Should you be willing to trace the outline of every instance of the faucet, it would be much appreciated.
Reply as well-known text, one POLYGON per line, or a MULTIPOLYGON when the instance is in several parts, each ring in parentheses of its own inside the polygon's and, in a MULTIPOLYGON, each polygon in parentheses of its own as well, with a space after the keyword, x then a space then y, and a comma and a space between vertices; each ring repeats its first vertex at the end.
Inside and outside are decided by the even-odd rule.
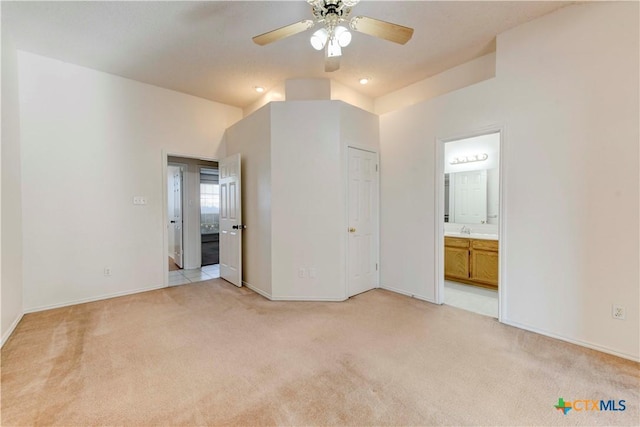
POLYGON ((470 228, 463 225, 461 229, 460 228, 460 233, 462 234, 466 234, 470 235, 471 234, 471 230, 470 228))

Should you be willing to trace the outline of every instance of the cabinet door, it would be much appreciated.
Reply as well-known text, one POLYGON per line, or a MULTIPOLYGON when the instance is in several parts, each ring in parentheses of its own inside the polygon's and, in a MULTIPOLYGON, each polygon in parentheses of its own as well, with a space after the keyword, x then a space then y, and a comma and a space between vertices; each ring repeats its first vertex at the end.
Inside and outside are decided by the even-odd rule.
POLYGON ((466 248, 446 247, 444 248, 445 256, 445 277, 467 279, 469 278, 469 250, 466 248))
POLYGON ((498 252, 479 250, 472 250, 471 253, 470 276, 471 280, 486 284, 498 286, 498 252))

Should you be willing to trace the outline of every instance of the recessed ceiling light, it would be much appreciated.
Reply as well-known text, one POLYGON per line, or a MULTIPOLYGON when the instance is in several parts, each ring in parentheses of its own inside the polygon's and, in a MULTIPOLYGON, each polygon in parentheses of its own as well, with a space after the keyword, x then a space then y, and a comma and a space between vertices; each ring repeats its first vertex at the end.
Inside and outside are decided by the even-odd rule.
POLYGON ((264 87, 258 86, 256 86, 255 89, 256 92, 261 93, 265 91, 264 87))
POLYGON ((360 84, 365 85, 369 83, 370 79, 368 78, 361 78, 359 81, 360 84))

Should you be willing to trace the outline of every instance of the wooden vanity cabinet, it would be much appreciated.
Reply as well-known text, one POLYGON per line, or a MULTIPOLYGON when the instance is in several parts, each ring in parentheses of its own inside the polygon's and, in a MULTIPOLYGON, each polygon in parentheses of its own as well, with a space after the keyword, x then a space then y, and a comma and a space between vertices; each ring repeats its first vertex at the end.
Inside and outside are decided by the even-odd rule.
POLYGON ((445 277, 456 279, 469 279, 469 254, 469 239, 445 237, 445 277))
POLYGON ((498 251, 499 245, 498 241, 491 240, 450 237, 445 237, 445 279, 496 289, 498 286, 498 272, 499 268, 498 257, 498 251))

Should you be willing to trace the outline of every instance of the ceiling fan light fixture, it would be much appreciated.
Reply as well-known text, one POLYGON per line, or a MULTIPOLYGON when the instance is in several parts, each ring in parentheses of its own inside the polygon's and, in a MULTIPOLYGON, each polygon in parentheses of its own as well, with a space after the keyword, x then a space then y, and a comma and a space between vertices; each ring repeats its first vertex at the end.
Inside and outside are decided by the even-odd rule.
POLYGON ((328 33, 325 28, 321 28, 313 33, 310 39, 310 42, 313 48, 317 50, 322 50, 325 46, 328 39, 328 33))
POLYGON ((327 49, 327 57, 334 57, 341 56, 341 48, 335 37, 334 37, 329 40, 329 43, 327 49))
POLYGON ((334 35, 337 40, 340 47, 345 47, 349 45, 351 41, 352 37, 351 33, 349 31, 346 27, 342 26, 337 26, 335 29, 334 35))

